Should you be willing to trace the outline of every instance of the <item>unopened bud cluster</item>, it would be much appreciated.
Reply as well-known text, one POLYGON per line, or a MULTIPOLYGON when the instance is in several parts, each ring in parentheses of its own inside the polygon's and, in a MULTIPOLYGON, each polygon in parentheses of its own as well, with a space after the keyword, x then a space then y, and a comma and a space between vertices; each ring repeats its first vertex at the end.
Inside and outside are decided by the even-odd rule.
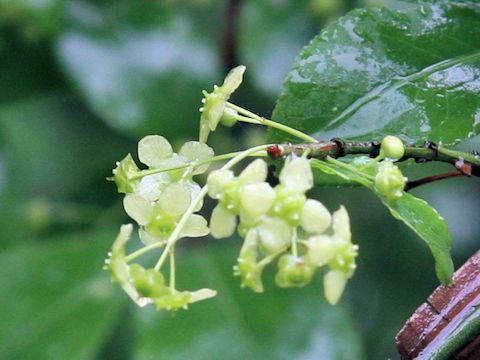
POLYGON ((261 159, 255 160, 236 177, 231 170, 215 170, 209 176, 207 182, 209 195, 219 202, 213 211, 210 223, 211 235, 217 238, 223 238, 231 236, 237 228, 244 241, 234 273, 241 278, 242 285, 248 287, 257 292, 263 291, 261 276, 263 268, 278 257, 278 271, 275 279, 278 286, 285 287, 302 287, 309 283, 318 267, 327 266, 328 270, 324 276, 325 294, 328 301, 334 305, 339 299, 347 281, 354 273, 358 246, 351 244, 350 224, 346 210, 342 207, 332 215, 321 202, 306 197, 305 193, 313 187, 313 177, 309 161, 303 158, 294 158, 287 161, 279 176, 280 184, 272 188, 266 181, 267 173, 267 164, 261 159))

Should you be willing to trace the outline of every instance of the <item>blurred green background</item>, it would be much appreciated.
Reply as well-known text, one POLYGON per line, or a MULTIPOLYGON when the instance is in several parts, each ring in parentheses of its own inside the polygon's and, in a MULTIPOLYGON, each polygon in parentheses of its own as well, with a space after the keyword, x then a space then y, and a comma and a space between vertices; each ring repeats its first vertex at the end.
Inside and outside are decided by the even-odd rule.
MULTIPOLYGON (((115 0, 0 0, 0 359, 376 359, 397 358, 393 337, 410 315, 437 285, 432 258, 426 246, 407 228, 391 218, 379 201, 362 189, 320 188, 311 193, 333 211, 342 203, 349 209, 355 242, 360 245, 359 267, 340 304, 333 308, 324 302, 320 277, 307 289, 277 289, 273 284, 271 271, 266 271, 266 292, 260 295, 241 289, 231 270, 241 243, 237 238, 219 242, 209 238, 186 240, 178 255, 180 288, 210 287, 220 290, 217 298, 191 306, 190 310, 171 314, 136 308, 100 268, 121 223, 128 222, 114 185, 105 181, 116 161, 136 149, 136 142, 145 134, 160 133, 177 145, 197 136, 201 90, 210 90, 234 64, 247 65, 246 81, 233 99, 235 103, 269 117, 284 79, 298 51, 329 22, 352 8, 371 5, 406 6, 403 1, 303 0, 115 0)), ((457 267, 478 249, 480 203, 476 200, 480 185, 477 179, 455 179, 426 186, 413 192, 431 203, 446 219, 454 237, 453 256, 457 267)), ((261 143, 265 133, 249 126, 238 125, 231 129, 221 129, 210 137, 217 154, 261 143)), ((439 164, 416 166, 407 175, 413 178, 446 169, 439 164)), ((468 149, 478 146, 475 139, 464 146, 468 149)))

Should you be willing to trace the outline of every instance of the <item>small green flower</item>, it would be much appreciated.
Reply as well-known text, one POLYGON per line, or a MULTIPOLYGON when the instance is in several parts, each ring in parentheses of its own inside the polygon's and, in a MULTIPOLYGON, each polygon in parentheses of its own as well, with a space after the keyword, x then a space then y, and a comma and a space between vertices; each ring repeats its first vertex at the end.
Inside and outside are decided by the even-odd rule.
POLYGON ((315 267, 310 265, 303 257, 297 256, 290 254, 285 254, 279 259, 278 264, 279 269, 276 275, 275 280, 278 286, 283 287, 302 287, 308 284, 311 280, 315 272, 315 267))
POLYGON ((181 308, 186 309, 188 308, 188 304, 193 303, 207 299, 216 296, 217 292, 214 290, 205 288, 194 291, 175 291, 166 295, 161 296, 157 298, 153 299, 157 309, 158 310, 164 309, 174 311, 181 308))
MULTIPOLYGON (((203 105, 200 109, 201 114, 199 140, 202 143, 206 143, 210 131, 214 131, 224 115, 226 107, 226 103, 232 94, 241 84, 246 67, 244 66, 238 66, 230 71, 226 77, 221 87, 215 85, 212 93, 203 92, 204 96, 202 100, 203 105)), ((229 125, 233 125, 231 115, 229 118, 229 125)))
POLYGON ((179 153, 174 153, 171 145, 164 137, 156 135, 149 135, 140 140, 138 147, 138 153, 140 161, 149 167, 149 170, 179 167, 179 169, 171 170, 150 175, 145 176, 141 179, 135 192, 148 200, 154 201, 158 199, 162 191, 170 184, 174 182, 181 182, 190 186, 192 190, 192 194, 200 192, 200 186, 192 180, 192 176, 204 173, 208 168, 208 162, 195 166, 196 163, 205 161, 214 156, 214 152, 208 145, 194 141, 186 142, 180 149, 179 153), (187 167, 183 166, 190 163, 194 165, 187 167))
POLYGON ((240 215, 246 221, 250 222, 252 226, 269 210, 274 198, 274 191, 265 181, 267 174, 267 164, 259 158, 251 163, 236 178, 231 170, 216 170, 211 172, 207 180, 208 190, 209 196, 220 201, 213 211, 210 222, 211 235, 216 238, 224 238, 232 235, 235 229, 237 223, 236 216, 240 215))
MULTIPOLYGON (((153 202, 142 197, 136 194, 128 194, 124 199, 124 208, 128 215, 138 223, 141 227, 140 235, 143 242, 147 245, 156 242, 166 241, 176 227, 180 219, 190 205, 192 197, 191 190, 187 185, 180 183, 172 183, 167 186, 159 196, 158 201, 153 202)), ((180 236, 198 237, 207 235, 209 231, 206 220, 201 216, 196 214, 192 214, 181 232, 180 236)))
POLYGON ((134 192, 137 187, 139 180, 131 180, 131 177, 140 173, 140 171, 135 162, 129 153, 125 158, 120 161, 116 163, 116 168, 112 170, 114 176, 107 178, 107 180, 114 181, 117 187, 119 193, 130 193, 134 192))
POLYGON ((285 220, 292 226, 298 226, 301 222, 302 214, 306 199, 305 192, 313 187, 313 176, 309 161, 304 158, 294 158, 286 162, 279 176, 280 184, 275 187, 276 196, 273 206, 273 212, 276 216, 285 220))
POLYGON ((263 292, 263 286, 261 276, 265 265, 260 265, 257 260, 258 256, 258 232, 254 229, 250 229, 247 233, 245 240, 237 260, 237 264, 234 268, 234 275, 240 277, 242 286, 251 288, 255 292, 263 292))
POLYGON ((381 162, 378 166, 378 172, 375 178, 375 188, 380 194, 384 196, 390 201, 395 201, 401 197, 406 184, 407 178, 403 176, 401 170, 389 160, 386 160, 381 162))

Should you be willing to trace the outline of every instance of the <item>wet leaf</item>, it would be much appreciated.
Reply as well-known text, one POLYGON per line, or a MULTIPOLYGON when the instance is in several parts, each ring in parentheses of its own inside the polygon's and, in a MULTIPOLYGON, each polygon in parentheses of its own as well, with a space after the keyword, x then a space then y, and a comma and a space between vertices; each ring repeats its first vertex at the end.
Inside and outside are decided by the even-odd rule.
POLYGON ((444 284, 450 284, 453 271, 453 264, 450 253, 451 247, 451 236, 445 221, 436 210, 425 201, 405 192, 398 199, 390 200, 378 194, 375 190, 374 184, 369 170, 365 170, 360 167, 354 170, 317 160, 312 160, 312 167, 327 174, 336 176, 343 180, 354 181, 372 190, 381 200, 395 218, 401 221, 415 232, 429 247, 435 260, 435 268, 438 279, 444 284))
MULTIPOLYGON (((480 89, 480 44, 477 40, 480 36, 480 6, 474 1, 457 2, 440 1, 430 4, 424 2, 397 10, 371 8, 355 10, 328 27, 303 50, 291 70, 273 114, 273 119, 301 130, 319 139, 326 140, 335 137, 354 139, 378 139, 388 134, 394 134, 409 142, 418 142, 427 138, 449 144, 471 137, 480 131, 479 121, 480 107, 477 96, 480 89)), ((270 141, 277 142, 284 141, 286 136, 277 131, 270 131, 270 141)))

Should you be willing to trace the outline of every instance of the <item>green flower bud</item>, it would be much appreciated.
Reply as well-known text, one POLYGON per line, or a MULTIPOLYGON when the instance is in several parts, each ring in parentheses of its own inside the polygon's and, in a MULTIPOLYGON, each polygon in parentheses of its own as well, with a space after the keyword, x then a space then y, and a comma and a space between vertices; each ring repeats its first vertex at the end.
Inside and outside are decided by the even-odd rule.
POLYGON ((378 172, 375 178, 375 187, 378 192, 382 195, 386 197, 390 201, 394 201, 401 197, 406 184, 407 178, 405 178, 399 168, 390 161, 382 161, 379 165, 378 172))
POLYGON ((149 269, 147 270, 138 264, 132 264, 129 269, 129 273, 132 283, 135 287, 140 295, 140 296, 150 298, 155 298, 169 293, 169 289, 165 285, 164 277, 161 273, 153 269, 149 269))
POLYGON ((353 244, 342 239, 333 237, 333 240, 336 248, 335 255, 328 263, 329 268, 335 270, 340 270, 349 278, 352 276, 356 268, 355 259, 358 255, 358 245, 353 244))
POLYGON ((273 213, 278 217, 283 219, 288 222, 292 226, 297 226, 301 223, 303 211, 306 199, 305 195, 303 193, 293 192, 288 188, 282 185, 278 185, 274 189, 276 193, 275 201, 272 209, 273 213))
POLYGON ((188 304, 191 300, 192 296, 190 292, 186 291, 179 292, 177 291, 160 297, 153 300, 156 306, 157 310, 165 309, 170 310, 176 310, 182 308, 187 309, 188 304))
POLYGON ((383 138, 381 143, 380 154, 381 159, 388 159, 394 161, 398 160, 404 156, 405 151, 405 147, 402 141, 398 137, 392 136, 387 136, 383 138))
POLYGON ((234 275, 241 278, 242 287, 248 287, 257 292, 263 292, 263 286, 261 276, 264 267, 257 264, 258 250, 258 235, 256 229, 252 229, 247 232, 236 266, 234 266, 234 275))
POLYGON ((301 257, 295 256, 291 254, 286 254, 281 257, 278 262, 278 267, 279 269, 276 275, 275 280, 278 286, 283 287, 302 287, 308 284, 311 280, 315 271, 315 267, 314 267, 309 264, 301 257))
POLYGON ((112 170, 113 176, 106 179, 116 182, 115 183, 119 193, 130 193, 134 192, 140 180, 130 180, 130 178, 138 174, 140 171, 135 162, 129 153, 126 157, 119 162, 116 163, 116 168, 112 170))

